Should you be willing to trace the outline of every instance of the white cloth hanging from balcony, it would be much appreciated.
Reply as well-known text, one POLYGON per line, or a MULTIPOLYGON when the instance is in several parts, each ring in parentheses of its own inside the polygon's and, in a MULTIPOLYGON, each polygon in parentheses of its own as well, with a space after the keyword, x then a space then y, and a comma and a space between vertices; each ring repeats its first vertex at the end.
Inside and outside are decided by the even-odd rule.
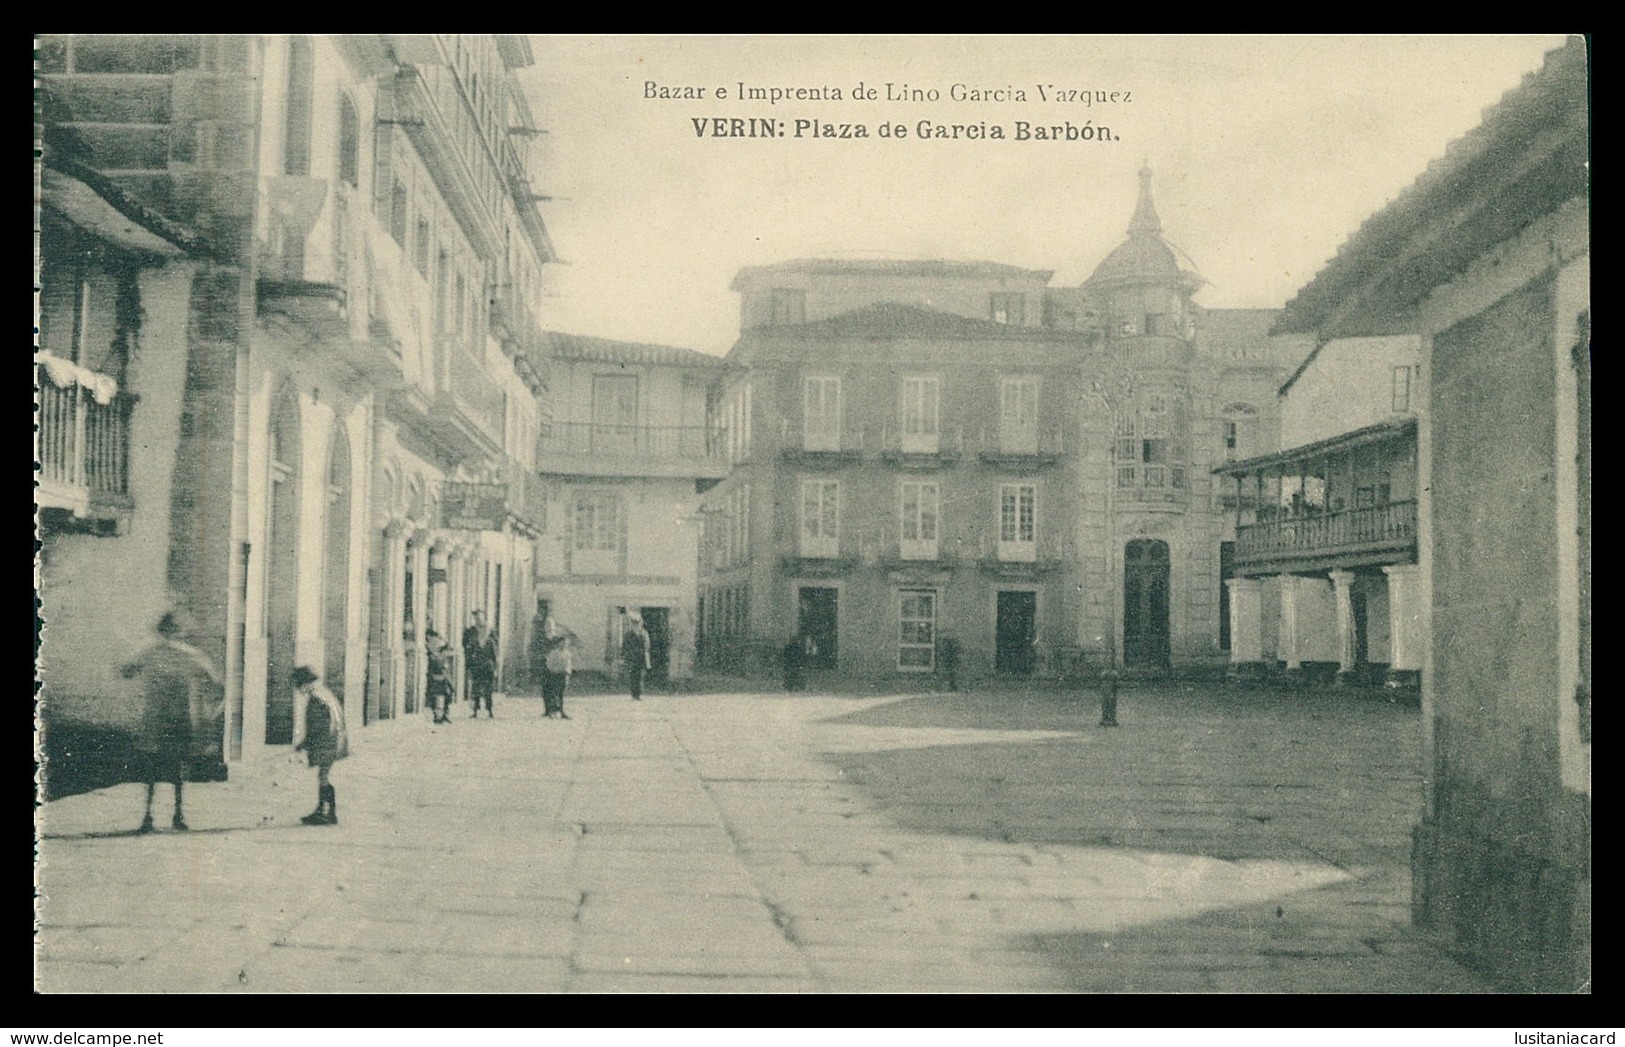
POLYGON ((108 406, 119 393, 119 385, 117 379, 81 366, 75 362, 46 351, 36 351, 35 362, 43 367, 50 381, 58 387, 65 388, 78 384, 88 390, 98 405, 108 406))

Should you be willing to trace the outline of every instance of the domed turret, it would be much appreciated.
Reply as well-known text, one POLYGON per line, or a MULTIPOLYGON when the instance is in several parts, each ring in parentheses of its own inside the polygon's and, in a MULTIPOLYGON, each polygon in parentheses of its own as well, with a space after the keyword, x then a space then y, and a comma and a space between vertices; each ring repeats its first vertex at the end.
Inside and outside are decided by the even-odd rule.
POLYGON ((1132 286, 1156 285, 1177 291, 1182 297, 1194 293, 1205 281, 1179 252, 1162 238, 1160 221, 1154 205, 1151 189, 1151 171, 1147 165, 1139 171, 1140 187, 1138 202, 1128 229, 1128 239, 1102 261, 1085 285, 1089 289, 1108 293, 1114 289, 1132 286))

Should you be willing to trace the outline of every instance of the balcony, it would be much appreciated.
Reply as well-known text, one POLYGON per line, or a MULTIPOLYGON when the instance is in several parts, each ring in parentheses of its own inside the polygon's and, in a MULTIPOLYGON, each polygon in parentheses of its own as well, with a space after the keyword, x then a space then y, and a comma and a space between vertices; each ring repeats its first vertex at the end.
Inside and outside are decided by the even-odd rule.
POLYGON ((114 392, 105 404, 98 401, 94 391, 77 382, 58 386, 42 367, 37 375, 39 389, 38 480, 36 499, 41 507, 67 510, 80 519, 103 521, 122 528, 133 508, 129 487, 130 474, 129 429, 133 397, 114 392))
POLYGON ((1039 431, 1035 429, 1018 429, 993 433, 983 432, 979 442, 978 461, 1009 471, 1020 471, 1036 469, 1058 463, 1065 454, 1065 442, 1062 430, 1039 431))
POLYGON ((538 473, 572 475, 722 479, 728 472, 726 432, 699 426, 658 426, 616 425, 579 422, 554 423, 544 427, 538 443, 538 473))
POLYGON ((781 428, 781 456, 791 462, 814 466, 830 466, 858 462, 862 457, 868 445, 867 433, 861 429, 807 429, 791 419, 784 419, 781 428))
POLYGON ((1309 510, 1237 527, 1234 561, 1238 570, 1245 569, 1252 574, 1414 562, 1416 555, 1416 501, 1401 501, 1372 506, 1329 512, 1309 510))
POLYGON ((993 541, 983 543, 977 566, 984 573, 1006 580, 1032 580, 1064 569, 1071 552, 1070 544, 1051 539, 1043 539, 1032 542, 1015 542, 993 541))
POLYGON ((933 433, 903 433, 888 429, 882 429, 880 441, 880 458, 889 465, 904 469, 932 470, 955 463, 964 456, 965 437, 962 429, 949 429, 933 433))
POLYGON ((472 356, 459 340, 442 337, 440 344, 444 370, 441 386, 428 412, 439 436, 457 453, 463 456, 497 456, 503 452, 505 444, 506 403, 502 390, 486 372, 483 364, 472 356))

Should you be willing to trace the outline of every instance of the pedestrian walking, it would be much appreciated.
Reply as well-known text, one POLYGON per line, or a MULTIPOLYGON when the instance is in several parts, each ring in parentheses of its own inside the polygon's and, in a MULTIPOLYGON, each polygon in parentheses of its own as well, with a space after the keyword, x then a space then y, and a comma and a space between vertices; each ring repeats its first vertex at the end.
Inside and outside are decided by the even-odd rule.
POLYGON ((293 669, 292 680, 296 693, 305 698, 303 729, 294 746, 294 752, 303 751, 310 766, 316 767, 318 772, 318 805, 312 813, 301 818, 302 823, 308 825, 337 825, 335 790, 330 781, 330 773, 333 763, 348 756, 349 746, 342 701, 321 682, 317 674, 307 666, 300 666, 293 669))
POLYGON ((632 700, 640 701, 645 674, 652 668, 649 636, 639 615, 629 613, 622 643, 622 656, 628 676, 628 681, 632 700))
POLYGON ((1100 727, 1118 727, 1117 708, 1118 692, 1121 676, 1119 670, 1112 664, 1108 664, 1100 674, 1101 710, 1100 727))
POLYGON ((946 677, 948 691, 958 691, 957 676, 960 654, 959 642, 953 634, 945 634, 940 637, 939 650, 939 667, 946 677))
POLYGON ((180 639, 182 628, 178 615, 169 611, 157 623, 158 642, 142 652, 135 661, 120 669, 125 679, 140 678, 144 708, 135 746, 146 788, 144 817, 138 832, 151 833, 154 827, 152 812, 157 783, 161 780, 173 782, 174 798, 172 829, 188 831, 183 810, 183 786, 204 724, 213 722, 223 701, 219 673, 204 654, 180 639))
POLYGON ((543 630, 545 652, 543 686, 544 712, 549 719, 571 719, 564 710, 564 697, 573 668, 573 649, 577 641, 574 633, 557 623, 550 613, 544 621, 543 630))
POLYGON ((798 635, 794 636, 786 643, 781 652, 781 662, 784 690, 788 692, 804 690, 805 680, 806 645, 802 636, 798 635))
POLYGON ((471 718, 477 718, 482 700, 489 718, 494 718, 492 703, 497 657, 497 643, 495 633, 487 627, 484 611, 475 610, 472 615, 472 624, 463 633, 462 642, 469 694, 473 707, 471 718))
POLYGON ((427 655, 427 674, 426 697, 428 707, 433 712, 433 723, 449 723, 452 703, 454 698, 454 687, 451 671, 449 646, 436 630, 430 629, 425 632, 425 643, 427 655))

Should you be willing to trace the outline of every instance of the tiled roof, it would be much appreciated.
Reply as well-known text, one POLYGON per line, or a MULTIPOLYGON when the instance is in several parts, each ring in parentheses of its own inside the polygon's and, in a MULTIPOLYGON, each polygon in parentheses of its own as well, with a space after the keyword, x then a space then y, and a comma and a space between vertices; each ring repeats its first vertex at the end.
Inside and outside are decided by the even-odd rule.
POLYGON ((1388 420, 1298 447, 1226 464, 1213 469, 1213 473, 1219 475, 1250 475, 1270 466, 1295 464, 1343 453, 1357 447, 1405 436, 1414 437, 1417 421, 1413 415, 1388 420))
POLYGON ((1083 337, 1079 332, 1004 324, 904 303, 881 302, 829 318, 800 324, 772 325, 753 329, 746 333, 802 338, 822 338, 834 335, 864 336, 1067 341, 1083 337))
POLYGON ((970 277, 1033 278, 1047 283, 1054 270, 1036 270, 983 260, 954 261, 950 260, 826 259, 812 258, 741 268, 730 288, 739 291, 745 278, 754 274, 782 272, 827 275, 913 276, 927 278, 966 278, 970 277))
POLYGON ((569 361, 598 361, 648 365, 718 368, 728 366, 724 358, 692 349, 621 341, 544 330, 542 338, 546 356, 551 359, 569 361))
POLYGON ((1456 274, 1467 262, 1573 196, 1589 193, 1589 74, 1586 41, 1578 35, 1548 55, 1544 65, 1485 112, 1482 124, 1451 144, 1397 199, 1364 222, 1340 247, 1330 262, 1288 303, 1275 331, 1319 331, 1324 337, 1395 332, 1336 327, 1353 316, 1399 321, 1427 293, 1456 274))

